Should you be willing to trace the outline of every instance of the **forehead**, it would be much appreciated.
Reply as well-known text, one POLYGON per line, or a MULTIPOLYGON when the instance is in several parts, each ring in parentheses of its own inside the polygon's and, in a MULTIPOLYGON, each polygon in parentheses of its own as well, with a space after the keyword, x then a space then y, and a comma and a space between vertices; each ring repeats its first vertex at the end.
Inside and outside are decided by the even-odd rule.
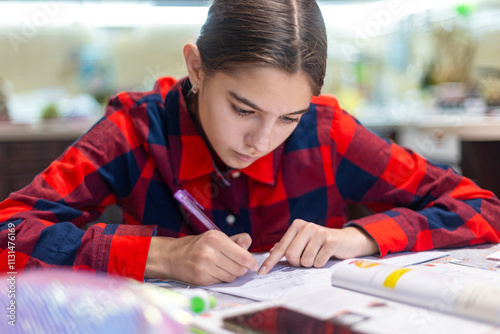
POLYGON ((222 94, 229 96, 233 93, 251 102, 266 111, 280 114, 292 112, 307 108, 312 96, 312 90, 307 75, 301 71, 292 74, 279 69, 268 67, 246 67, 239 70, 228 73, 222 72, 217 72, 210 80, 214 84, 222 94))

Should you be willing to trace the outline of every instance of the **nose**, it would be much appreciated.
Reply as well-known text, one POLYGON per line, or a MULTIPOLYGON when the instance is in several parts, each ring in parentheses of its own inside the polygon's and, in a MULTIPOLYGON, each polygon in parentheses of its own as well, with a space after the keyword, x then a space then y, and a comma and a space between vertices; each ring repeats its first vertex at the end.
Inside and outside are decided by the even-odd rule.
POLYGON ((247 135, 246 143, 259 153, 265 153, 269 150, 271 143, 271 137, 273 129, 272 130, 272 125, 264 125, 260 124, 259 126, 247 135))

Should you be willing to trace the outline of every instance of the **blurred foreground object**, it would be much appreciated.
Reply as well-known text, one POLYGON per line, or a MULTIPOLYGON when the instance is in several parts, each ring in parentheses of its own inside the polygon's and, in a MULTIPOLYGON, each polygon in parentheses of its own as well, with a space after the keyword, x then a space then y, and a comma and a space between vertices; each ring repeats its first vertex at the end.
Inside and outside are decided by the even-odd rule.
POLYGON ((186 300, 167 290, 121 277, 90 273, 59 270, 35 270, 16 275, 2 275, 0 286, 0 301, 7 313, 0 323, 0 333, 121 333, 188 333, 188 326, 193 322, 193 315, 184 309, 186 300))

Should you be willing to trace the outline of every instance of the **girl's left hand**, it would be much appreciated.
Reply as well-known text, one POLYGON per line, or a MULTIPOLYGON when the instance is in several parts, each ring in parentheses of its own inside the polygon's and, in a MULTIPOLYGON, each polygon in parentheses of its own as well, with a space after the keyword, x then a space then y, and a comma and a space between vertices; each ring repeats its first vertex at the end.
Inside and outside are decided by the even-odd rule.
POLYGON ((378 251, 378 246, 372 237, 362 229, 357 227, 346 227, 341 229, 329 228, 299 219, 296 219, 279 242, 270 250, 270 255, 263 263, 257 274, 267 274, 274 266, 278 262, 285 256, 289 263, 295 266, 311 267, 322 268, 332 256, 339 259, 343 259, 374 254, 378 251))

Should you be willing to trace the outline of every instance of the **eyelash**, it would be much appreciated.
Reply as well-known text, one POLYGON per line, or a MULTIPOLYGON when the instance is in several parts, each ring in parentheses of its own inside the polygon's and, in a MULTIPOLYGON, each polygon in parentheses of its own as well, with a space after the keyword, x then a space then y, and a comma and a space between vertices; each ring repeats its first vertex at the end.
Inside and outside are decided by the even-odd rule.
POLYGON ((283 122, 287 124, 296 123, 299 121, 299 118, 292 118, 284 116, 281 117, 281 118, 283 122))
MULTIPOLYGON (((254 114, 254 112, 241 109, 233 105, 234 106, 232 106, 237 115, 240 116, 244 117, 247 116, 254 114)), ((295 123, 299 121, 299 118, 292 118, 284 116, 280 116, 281 120, 286 124, 290 124, 295 123)))
POLYGON ((237 115, 242 116, 247 116, 253 114, 254 112, 241 109, 233 105, 234 106, 232 106, 237 115))

